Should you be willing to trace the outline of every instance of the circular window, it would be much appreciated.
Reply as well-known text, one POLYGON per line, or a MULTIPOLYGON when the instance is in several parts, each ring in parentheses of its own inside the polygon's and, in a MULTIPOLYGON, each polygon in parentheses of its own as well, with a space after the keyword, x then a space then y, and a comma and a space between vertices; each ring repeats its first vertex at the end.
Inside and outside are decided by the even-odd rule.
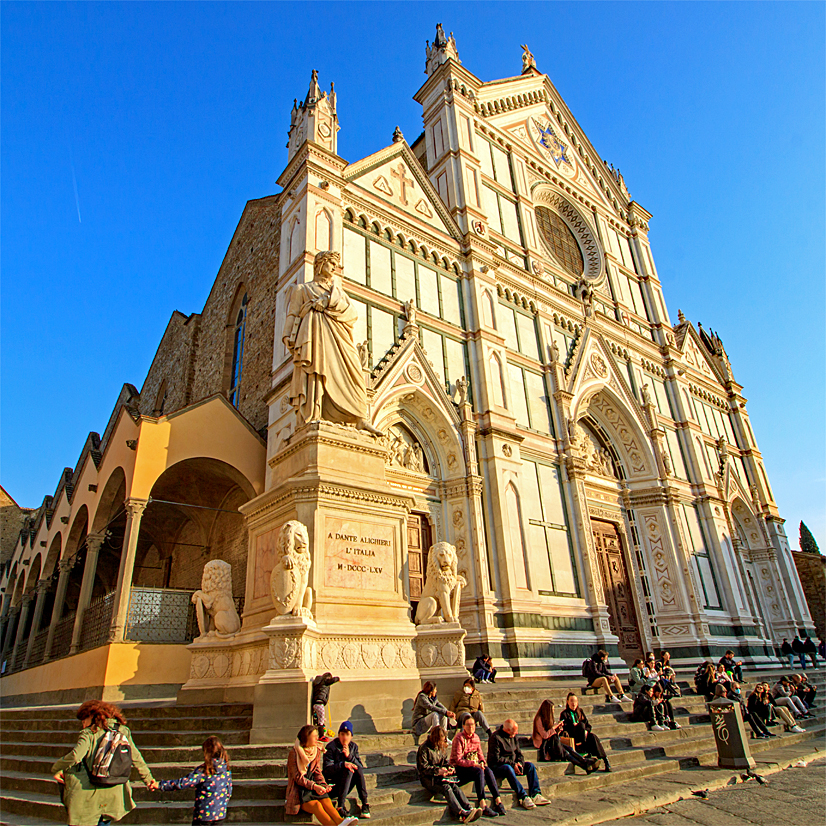
POLYGON ((575 237, 566 223, 559 215, 545 207, 537 207, 535 211, 539 232, 547 247, 556 261, 568 272, 577 277, 581 277, 584 272, 584 262, 581 250, 575 237))

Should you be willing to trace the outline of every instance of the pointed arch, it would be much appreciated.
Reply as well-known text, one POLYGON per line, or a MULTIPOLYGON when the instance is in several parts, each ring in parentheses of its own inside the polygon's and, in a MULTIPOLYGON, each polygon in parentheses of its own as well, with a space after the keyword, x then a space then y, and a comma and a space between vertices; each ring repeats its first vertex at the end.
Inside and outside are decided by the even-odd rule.
POLYGON ((333 248, 333 223, 332 216, 327 209, 321 207, 316 214, 315 219, 315 249, 318 251, 328 250, 333 248))
POLYGON ((491 352, 489 358, 490 380, 493 396, 492 402, 494 406, 498 406, 507 409, 505 389, 504 374, 500 357, 497 352, 491 352))
POLYGON ((530 590, 530 580, 528 572, 528 562, 520 494, 514 482, 510 481, 506 486, 505 494, 508 534, 508 539, 515 578, 514 585, 518 588, 530 590))
POLYGON ((482 320, 484 325, 497 330, 495 311, 495 304, 492 296, 489 290, 485 289, 482 293, 482 320))
POLYGON ((578 404, 578 412, 572 414, 575 420, 583 417, 586 413, 595 420, 609 437, 625 471, 626 478, 657 476, 657 466, 650 440, 633 411, 611 387, 604 385, 591 395, 584 410, 582 404, 578 404))

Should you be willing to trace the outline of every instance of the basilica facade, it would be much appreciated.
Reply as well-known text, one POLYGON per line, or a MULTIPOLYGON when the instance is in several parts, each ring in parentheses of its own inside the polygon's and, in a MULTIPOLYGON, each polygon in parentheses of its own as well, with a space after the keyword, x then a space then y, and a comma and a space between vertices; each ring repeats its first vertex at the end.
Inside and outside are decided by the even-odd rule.
POLYGON ((312 75, 308 92, 292 111, 280 193, 248 203, 202 313, 173 315, 141 390, 125 384, 103 436, 91 432, 79 460, 25 522, 13 554, 3 568, 3 695, 72 698, 91 684, 112 699, 176 690, 179 685, 234 686, 236 697, 250 697, 275 656, 261 629, 270 621, 274 532, 301 496, 300 484, 283 493, 285 467, 297 429, 288 323, 290 288, 311 281, 318 252, 337 251, 366 387, 368 432, 352 436, 359 495, 329 481, 322 494, 341 509, 393 509, 403 529, 371 542, 392 549, 384 564, 361 560, 350 580, 330 575, 333 533, 310 526, 319 639, 310 666, 364 679, 422 672, 422 651, 405 648, 426 579, 429 549, 439 541, 454 545, 463 586, 459 616, 467 658, 489 651, 503 675, 541 675, 574 669, 598 647, 627 662, 649 650, 670 650, 674 661, 688 665, 733 649, 751 662, 770 661, 776 641, 813 626, 740 386, 719 336, 668 310, 648 235, 651 214, 631 198, 620 173, 605 163, 526 47, 515 76, 483 82, 461 63, 455 40, 439 27, 426 52, 426 80, 414 97, 422 107, 424 131, 410 143, 397 128, 389 146, 352 163, 337 155, 338 100, 312 75), (228 561, 242 626, 233 641, 203 652, 191 647, 190 598, 211 558, 228 561), (371 608, 342 621, 345 597, 371 608))

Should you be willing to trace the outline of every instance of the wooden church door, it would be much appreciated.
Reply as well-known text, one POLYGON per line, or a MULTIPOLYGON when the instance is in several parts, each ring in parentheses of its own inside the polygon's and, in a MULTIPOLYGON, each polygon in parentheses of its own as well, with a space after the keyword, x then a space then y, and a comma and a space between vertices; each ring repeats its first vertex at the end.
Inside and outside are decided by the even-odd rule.
POLYGON ((421 514, 411 513, 408 518, 407 529, 408 561, 409 593, 412 610, 412 616, 415 616, 415 610, 421 597, 426 576, 428 553, 432 543, 430 525, 427 517, 421 514))
POLYGON ((632 589, 623 553, 619 532, 614 524, 592 520, 592 527, 609 615, 610 631, 619 638, 618 648, 621 658, 630 663, 634 659, 643 655, 632 589))

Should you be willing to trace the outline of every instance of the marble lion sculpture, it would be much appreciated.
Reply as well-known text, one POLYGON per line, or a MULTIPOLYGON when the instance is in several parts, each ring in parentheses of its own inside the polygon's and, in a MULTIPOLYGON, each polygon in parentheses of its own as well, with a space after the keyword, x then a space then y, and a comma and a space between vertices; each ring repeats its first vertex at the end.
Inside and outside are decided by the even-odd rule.
POLYGON ((416 624, 429 624, 458 621, 458 613, 462 588, 467 584, 465 578, 458 573, 456 548, 448 542, 438 542, 431 548, 428 557, 426 579, 415 617, 416 624))
POLYGON ((228 637, 238 632, 241 626, 241 621, 236 609, 232 593, 231 565, 223 560, 215 559, 206 563, 203 571, 201 589, 193 592, 192 601, 196 607, 196 613, 201 636, 211 636, 228 637))
POLYGON ((283 526, 279 535, 276 553, 276 560, 270 578, 271 597, 279 617, 290 616, 312 619, 313 591, 308 585, 311 562, 308 533, 305 525, 295 520, 290 520, 283 526))

